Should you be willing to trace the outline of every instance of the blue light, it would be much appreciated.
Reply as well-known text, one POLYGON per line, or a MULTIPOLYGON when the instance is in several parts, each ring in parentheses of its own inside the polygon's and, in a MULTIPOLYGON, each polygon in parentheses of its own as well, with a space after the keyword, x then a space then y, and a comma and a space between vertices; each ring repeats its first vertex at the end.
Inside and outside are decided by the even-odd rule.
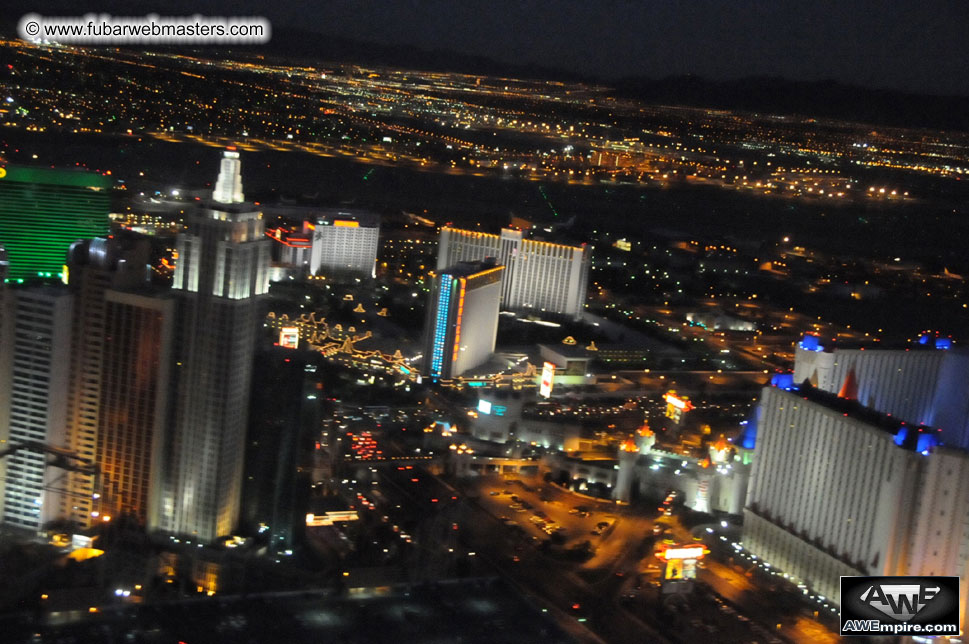
POLYGON ((895 435, 894 441, 897 446, 902 446, 908 436, 908 427, 901 427, 895 435))
POLYGON ((823 351, 823 347, 819 344, 819 337, 814 335, 805 334, 800 341, 798 345, 801 349, 818 352, 823 351))
POLYGON ((937 338, 935 341, 935 348, 937 349, 944 350, 951 349, 952 345, 952 340, 948 338, 937 338))
POLYGON ((784 373, 782 374, 774 374, 771 378, 770 385, 776 387, 790 391, 794 387, 793 373, 784 373))
POLYGON ((927 454, 929 449, 939 444, 936 436, 930 433, 921 433, 918 438, 916 450, 924 454, 927 454))
POLYGON ((758 404, 754 409, 750 418, 746 421, 744 421, 745 425, 736 442, 742 448, 751 450, 755 448, 757 433, 757 428, 761 413, 761 408, 758 404))
POLYGON ((438 301, 438 308, 435 326, 430 373, 434 376, 441 376, 444 357, 444 347, 448 326, 448 318, 452 281, 449 275, 444 274, 441 279, 441 284, 438 301))
POLYGON ((919 337, 918 342, 920 345, 924 345, 928 344, 929 338, 929 334, 923 334, 919 337))

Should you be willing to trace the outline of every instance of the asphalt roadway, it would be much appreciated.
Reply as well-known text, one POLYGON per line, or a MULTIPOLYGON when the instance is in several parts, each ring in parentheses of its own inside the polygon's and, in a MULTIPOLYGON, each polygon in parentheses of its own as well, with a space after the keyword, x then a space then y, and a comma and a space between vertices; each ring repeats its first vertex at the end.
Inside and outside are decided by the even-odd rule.
MULTIPOLYGON (((543 605, 567 631, 581 641, 630 642, 691 642, 703 639, 719 642, 775 644, 784 642, 829 643, 841 641, 838 636, 807 615, 807 608, 792 594, 779 595, 777 584, 706 557, 700 569, 694 592, 673 607, 659 594, 659 562, 653 557, 655 521, 651 517, 632 513, 628 508, 575 495, 535 477, 512 480, 490 477, 481 479, 471 486, 470 536, 476 549, 500 574, 543 605), (538 512, 562 527, 565 550, 588 539, 595 550, 595 555, 582 564, 538 547, 548 537, 531 518, 538 512), (590 517, 569 513, 577 506, 591 511, 590 517), (533 507, 512 508, 513 496, 533 507), (598 535, 590 534, 602 523, 610 524, 598 535)), ((671 516, 660 520, 669 526, 670 536, 677 542, 691 542, 694 537, 671 516)))

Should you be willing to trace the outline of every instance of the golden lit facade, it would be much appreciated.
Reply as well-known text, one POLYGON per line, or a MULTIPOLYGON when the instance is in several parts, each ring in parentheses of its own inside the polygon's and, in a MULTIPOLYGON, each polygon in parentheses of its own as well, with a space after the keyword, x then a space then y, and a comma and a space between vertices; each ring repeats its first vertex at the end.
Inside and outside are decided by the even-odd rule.
POLYGON ((535 312, 570 316, 577 319, 584 310, 590 262, 589 248, 583 246, 570 246, 524 238, 521 229, 504 229, 497 235, 446 227, 441 230, 437 267, 438 272, 460 261, 480 261, 488 257, 496 258, 497 263, 506 267, 501 296, 501 307, 506 310, 535 312))

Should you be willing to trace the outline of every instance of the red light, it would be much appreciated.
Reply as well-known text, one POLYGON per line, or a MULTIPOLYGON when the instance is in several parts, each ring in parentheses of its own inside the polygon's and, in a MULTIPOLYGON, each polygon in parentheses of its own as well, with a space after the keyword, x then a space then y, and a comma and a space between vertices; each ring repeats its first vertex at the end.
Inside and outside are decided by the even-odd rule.
POLYGON ((432 498, 431 501, 433 503, 438 503, 438 499, 436 498, 432 498))
POLYGON ((578 603, 574 603, 572 606, 572 609, 575 610, 579 610, 581 607, 582 606, 578 603))
POLYGON ((412 477, 411 482, 419 482, 419 479, 417 478, 413 478, 412 477))

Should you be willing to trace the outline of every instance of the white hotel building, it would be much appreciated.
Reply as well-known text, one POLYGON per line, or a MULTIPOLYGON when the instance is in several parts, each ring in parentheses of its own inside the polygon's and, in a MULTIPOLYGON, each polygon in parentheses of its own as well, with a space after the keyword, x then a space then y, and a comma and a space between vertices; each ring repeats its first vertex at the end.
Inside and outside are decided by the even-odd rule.
POLYGON ((433 378, 449 379, 454 378, 487 362, 494 352, 497 331, 501 285, 505 267, 482 261, 478 262, 459 262, 454 266, 432 273, 425 328, 423 373, 433 378))
POLYGON ((797 346, 793 379, 796 385, 809 380, 815 388, 839 394, 851 373, 856 391, 852 397, 865 406, 913 423, 920 423, 942 429, 941 442, 953 447, 969 448, 969 350, 942 347, 950 346, 945 342, 928 342, 901 349, 859 348, 844 349, 821 347, 813 336, 806 336, 797 346))
POLYGON ((370 277, 375 277, 376 258, 378 250, 379 228, 379 216, 368 213, 333 210, 326 212, 317 218, 315 223, 306 223, 312 233, 312 248, 310 254, 311 273, 315 275, 337 273, 370 277))
MULTIPOLYGON (((40 443, 59 448, 68 448, 65 432, 68 416, 68 394, 70 382, 71 330, 73 298, 67 289, 54 284, 10 288, 5 295, 5 325, 0 343, 0 428, 0 449, 22 442, 40 443)), ((37 450, 22 449, 4 458, 5 481, 0 481, 2 504, 0 523, 38 531, 46 522, 59 518, 64 482, 57 479, 64 471, 47 466, 47 455, 37 450)))
POLYGON ((272 252, 280 267, 307 272, 312 275, 364 277, 373 278, 375 274, 380 226, 379 215, 365 211, 330 209, 287 209, 275 208, 275 212, 307 217, 298 231, 283 227, 268 231, 269 238, 276 242, 272 252))
POLYGON ((444 227, 441 231, 437 263, 438 272, 461 261, 479 261, 492 256, 507 269, 503 280, 501 305, 504 310, 540 312, 567 315, 578 320, 584 308, 590 263, 590 251, 584 246, 570 246, 524 238, 521 229, 502 229, 500 235, 444 227))
POLYGON ((944 351, 835 351, 830 366, 842 370, 846 384, 824 369, 824 352, 801 347, 794 378, 809 373, 803 380, 817 380, 819 387, 766 387, 761 395, 756 450, 744 515, 743 547, 771 569, 786 574, 835 605, 840 604, 840 575, 950 575, 962 577, 960 614, 965 625, 966 596, 969 585, 969 452, 940 444, 947 432, 875 410, 861 403, 882 398, 881 386, 897 392, 887 401, 900 409, 918 410, 918 392, 932 391, 933 362, 947 363, 944 351), (906 383, 899 373, 907 373, 917 381, 906 383), (851 364, 859 375, 848 377, 851 364), (874 373, 875 385, 865 378, 874 373))

